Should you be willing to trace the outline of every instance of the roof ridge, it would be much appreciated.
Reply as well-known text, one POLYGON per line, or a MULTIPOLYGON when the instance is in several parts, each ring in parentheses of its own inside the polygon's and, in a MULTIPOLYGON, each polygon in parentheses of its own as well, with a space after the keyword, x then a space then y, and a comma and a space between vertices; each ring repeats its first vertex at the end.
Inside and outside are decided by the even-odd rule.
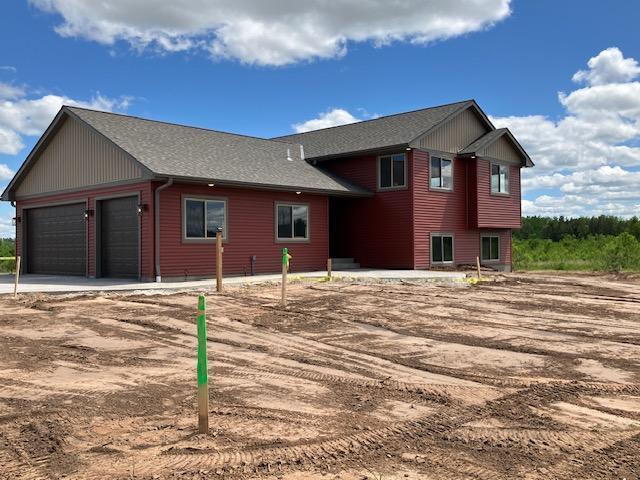
POLYGON ((270 138, 273 140, 300 135, 333 129, 375 121, 391 117, 414 113, 422 111, 445 107, 470 103, 475 103, 474 98, 465 100, 438 105, 401 112, 381 116, 374 118, 366 119, 355 122, 316 129, 305 132, 296 133, 287 135, 283 135, 270 138))
POLYGON ((182 124, 160 120, 156 120, 117 112, 106 111, 71 105, 63 105, 62 109, 74 109, 115 116, 135 119, 137 120, 168 125, 173 126, 223 134, 269 142, 283 143, 297 146, 301 145, 297 143, 286 142, 281 140, 277 140, 270 138, 260 137, 249 135, 202 127, 182 124))

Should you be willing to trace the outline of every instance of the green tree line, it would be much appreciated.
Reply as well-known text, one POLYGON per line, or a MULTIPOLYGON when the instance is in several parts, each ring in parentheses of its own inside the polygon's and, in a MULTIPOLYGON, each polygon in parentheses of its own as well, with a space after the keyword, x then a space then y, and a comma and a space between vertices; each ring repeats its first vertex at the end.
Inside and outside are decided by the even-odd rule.
POLYGON ((547 269, 560 270, 586 270, 619 272, 624 271, 640 271, 640 221, 636 216, 629 219, 603 215, 595 217, 566 218, 562 216, 553 218, 536 216, 523 218, 523 228, 519 231, 514 231, 513 254, 514 268, 522 270, 547 269))
MULTIPOLYGON (((15 241, 12 239, 0 239, 0 258, 5 257, 15 257, 15 241)), ((14 270, 15 266, 13 260, 0 260, 0 272, 9 272, 14 270)))
POLYGON ((614 216, 601 215, 596 217, 579 217, 575 218, 530 216, 522 218, 522 229, 514 232, 514 239, 547 239, 557 242, 568 236, 580 239, 598 235, 617 236, 626 232, 640 240, 640 219, 636 217, 625 219, 614 216))

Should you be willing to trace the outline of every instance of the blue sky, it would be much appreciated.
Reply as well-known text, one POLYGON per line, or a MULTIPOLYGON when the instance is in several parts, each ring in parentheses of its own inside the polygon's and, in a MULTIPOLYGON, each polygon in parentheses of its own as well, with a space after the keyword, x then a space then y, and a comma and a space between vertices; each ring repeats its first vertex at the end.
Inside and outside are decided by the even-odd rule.
MULTIPOLYGON (((300 2, 249 0, 242 1, 156 0, 87 2, 79 0, 3 1, 0 16, 0 187, 4 187, 62 103, 74 103, 170 121, 259 136, 276 136, 312 126, 323 126, 471 98, 475 98, 498 126, 509 126, 538 164, 524 175, 525 214, 640 214, 640 69, 634 59, 640 59, 640 39, 637 30, 640 2, 612 0, 604 8, 601 2, 585 0, 431 0, 407 0, 405 9, 372 0, 365 12, 357 0, 337 0, 329 7, 319 0, 300 2)), ((0 204, 0 235, 10 234, 11 206, 0 204)))

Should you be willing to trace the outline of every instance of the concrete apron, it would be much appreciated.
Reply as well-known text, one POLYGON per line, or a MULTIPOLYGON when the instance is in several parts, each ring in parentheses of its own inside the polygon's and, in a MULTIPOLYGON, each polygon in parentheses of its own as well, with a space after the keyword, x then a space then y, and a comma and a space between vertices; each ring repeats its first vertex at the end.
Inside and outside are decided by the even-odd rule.
MULTIPOLYGON (((150 282, 140 282, 123 279, 92 279, 81 277, 36 275, 20 275, 18 293, 61 293, 95 291, 124 291, 209 289, 215 287, 215 279, 191 281, 154 283, 150 282)), ((446 282, 463 280, 467 275, 463 272, 452 271, 400 270, 356 269, 358 270, 333 271, 332 275, 336 278, 381 281, 442 281, 446 282)), ((281 274, 268 274, 263 275, 228 277, 224 279, 223 285, 237 285, 281 281, 281 274)), ((0 275, 0 295, 13 294, 14 284, 14 275, 0 275)), ((321 278, 326 276, 326 271, 292 273, 288 276, 289 281, 305 278, 321 278)))

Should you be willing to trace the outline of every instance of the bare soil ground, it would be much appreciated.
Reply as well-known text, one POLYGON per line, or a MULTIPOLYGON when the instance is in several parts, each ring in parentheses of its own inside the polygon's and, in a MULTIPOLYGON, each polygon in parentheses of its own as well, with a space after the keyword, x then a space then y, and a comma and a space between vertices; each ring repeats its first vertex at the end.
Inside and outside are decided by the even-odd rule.
POLYGON ((209 294, 210 435, 197 435, 195 351, 195 293, 109 294, 78 296, 27 295, 0 300, 0 479, 61 478, 222 478, 345 479, 382 478, 466 479, 470 478, 527 479, 640 478, 640 279, 600 275, 535 273, 505 275, 479 285, 407 283, 300 282, 290 285, 290 307, 284 312, 278 305, 279 285, 228 288, 223 295, 209 294))

